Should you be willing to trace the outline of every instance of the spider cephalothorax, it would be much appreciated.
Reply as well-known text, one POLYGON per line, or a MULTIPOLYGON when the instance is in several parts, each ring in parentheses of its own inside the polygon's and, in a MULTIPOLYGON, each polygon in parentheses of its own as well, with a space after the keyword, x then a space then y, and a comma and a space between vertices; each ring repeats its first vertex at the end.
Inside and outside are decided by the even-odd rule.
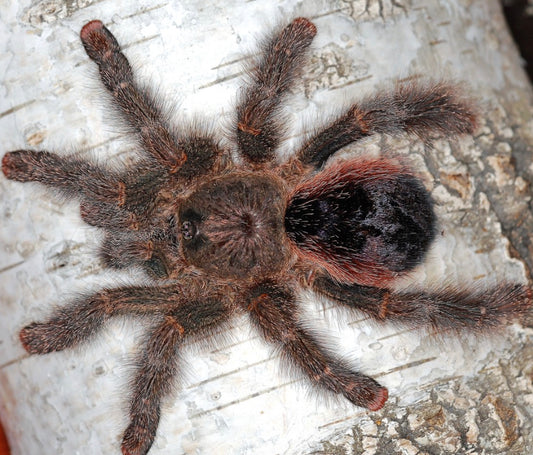
POLYGON ((220 277, 246 280, 252 278, 273 276, 286 268, 289 255, 289 248, 285 239, 283 220, 286 202, 286 191, 280 179, 267 173, 237 172, 210 181, 202 185, 186 199, 179 209, 178 216, 182 234, 182 250, 184 258, 188 263, 220 277))
POLYGON ((233 163, 231 151, 223 149, 215 137, 201 130, 180 134, 173 129, 152 94, 136 83, 130 66, 113 35, 98 21, 91 21, 81 30, 81 40, 90 58, 98 65, 101 79, 144 150, 141 159, 118 172, 77 157, 63 157, 53 153, 22 150, 6 153, 2 161, 3 174, 11 180, 41 182, 80 200, 82 219, 106 232, 100 257, 109 268, 142 267, 153 280, 151 285, 110 288, 84 296, 55 311, 47 321, 29 324, 20 331, 21 343, 30 354, 43 354, 71 347, 95 335, 106 321, 117 315, 141 315, 152 321, 138 364, 131 395, 129 425, 123 436, 122 453, 132 455, 147 454, 154 440, 159 422, 161 402, 178 370, 177 353, 182 340, 217 328, 237 312, 246 313, 265 340, 278 346, 283 357, 315 387, 343 396, 355 405, 378 411, 388 398, 387 389, 355 369, 324 346, 319 337, 300 320, 297 295, 306 287, 343 305, 363 311, 374 318, 436 329, 478 331, 510 322, 525 313, 531 304, 531 290, 525 286, 505 283, 495 287, 473 291, 450 288, 429 292, 396 292, 389 288, 392 281, 421 263, 435 235, 435 217, 430 196, 414 172, 393 157, 337 159, 333 155, 344 146, 375 133, 407 133, 428 142, 436 133, 449 138, 475 131, 476 112, 453 84, 439 83, 406 83, 352 105, 330 123, 306 139, 287 163, 277 164, 276 152, 286 130, 280 107, 301 70, 308 48, 317 30, 306 18, 298 18, 266 40, 236 107, 233 136, 240 158, 233 163))

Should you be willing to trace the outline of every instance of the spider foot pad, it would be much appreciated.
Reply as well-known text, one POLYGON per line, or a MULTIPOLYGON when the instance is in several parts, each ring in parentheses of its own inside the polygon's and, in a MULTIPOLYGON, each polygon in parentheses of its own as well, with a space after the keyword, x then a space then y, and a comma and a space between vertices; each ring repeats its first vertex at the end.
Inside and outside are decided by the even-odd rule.
POLYGON ((369 410, 373 411, 377 411, 383 407, 386 402, 388 398, 388 392, 387 388, 383 387, 376 393, 374 400, 369 403, 368 408, 369 410))
POLYGON ((153 433, 148 429, 138 425, 130 424, 124 434, 121 450, 123 455, 145 455, 150 449, 154 441, 155 429, 153 433))
POLYGON ((23 182, 31 181, 34 180, 34 172, 39 162, 36 153, 23 150, 7 152, 2 159, 2 172, 8 179, 23 182))
POLYGON ((99 63, 106 58, 109 58, 112 54, 120 51, 120 46, 115 38, 103 24, 100 20, 94 20, 87 23, 82 29, 80 33, 80 37, 87 53, 90 58, 96 62, 99 63))
POLYGON ((46 323, 32 323, 21 330, 19 334, 19 338, 25 350, 30 354, 44 354, 59 350, 61 350, 57 343, 58 338, 56 328, 46 323))
POLYGON ((344 386, 343 395, 350 401, 357 406, 365 407, 371 411, 377 411, 383 407, 388 398, 388 390, 369 377, 364 377, 349 383, 344 386))
POLYGON ((310 21, 307 18, 299 17, 293 21, 293 25, 307 32, 311 38, 315 36, 317 32, 316 26, 310 21))

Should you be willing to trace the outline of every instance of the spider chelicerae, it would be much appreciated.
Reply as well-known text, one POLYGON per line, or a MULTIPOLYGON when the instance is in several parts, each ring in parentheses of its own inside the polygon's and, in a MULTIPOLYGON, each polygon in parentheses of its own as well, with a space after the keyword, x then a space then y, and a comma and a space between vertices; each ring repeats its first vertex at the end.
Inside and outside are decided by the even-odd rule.
POLYGON ((138 137, 143 153, 135 163, 117 171, 76 156, 65 157, 50 152, 22 150, 6 153, 1 163, 5 177, 21 182, 38 181, 80 201, 82 219, 106 232, 99 254, 104 264, 112 268, 142 267, 153 280, 150 285, 109 288, 80 298, 56 310, 47 321, 31 323, 20 331, 20 341, 29 354, 44 354, 69 348, 92 338, 109 319, 119 315, 147 316, 153 321, 138 361, 130 398, 129 423, 122 440, 122 454, 145 455, 153 443, 160 418, 161 399, 170 392, 173 377, 179 373, 178 348, 187 338, 208 335, 228 322, 235 313, 246 313, 264 339, 277 347, 290 367, 302 373, 314 387, 345 397, 355 405, 375 411, 382 407, 389 396, 386 388, 358 371, 321 343, 317 334, 300 319, 298 294, 307 289, 376 318, 443 331, 481 331, 513 321, 525 313, 533 301, 530 287, 509 283, 473 290, 444 287, 437 291, 393 291, 393 281, 421 263, 435 236, 436 219, 431 197, 413 171, 393 157, 335 159, 336 152, 351 143, 376 133, 392 134, 405 133, 428 142, 437 135, 449 138, 474 133, 477 119, 476 110, 452 83, 436 82, 401 84, 351 105, 327 125, 308 136, 289 159, 279 164, 276 153, 287 132, 281 106, 301 73, 316 27, 306 18, 297 18, 265 40, 237 103, 232 138, 238 152, 238 160, 209 131, 174 129, 153 94, 136 82, 130 66, 113 34, 98 19, 85 24, 80 35, 87 54, 98 66, 101 79, 133 133, 138 137))

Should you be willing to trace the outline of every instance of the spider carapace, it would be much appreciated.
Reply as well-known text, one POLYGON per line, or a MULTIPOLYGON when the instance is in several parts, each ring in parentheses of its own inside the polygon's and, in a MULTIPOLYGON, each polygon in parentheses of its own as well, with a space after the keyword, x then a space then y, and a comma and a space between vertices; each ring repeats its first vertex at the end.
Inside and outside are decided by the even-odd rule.
POLYGON ((178 353, 184 339, 217 331, 236 313, 246 313, 264 340, 276 346, 290 368, 303 374, 312 387, 345 397, 355 405, 378 411, 387 401, 387 389, 356 369, 327 346, 300 314, 298 296, 305 288, 377 319, 446 331, 485 331, 520 318, 531 306, 531 288, 510 283, 472 290, 446 286, 437 291, 394 291, 391 283, 421 262, 435 236, 435 217, 431 198, 414 171, 393 156, 336 158, 338 149, 373 134, 406 134, 429 143, 434 135, 449 138, 473 133, 477 119, 475 108, 454 84, 443 82, 408 82, 366 98, 342 110, 337 117, 308 136, 286 162, 278 162, 277 151, 288 130, 282 107, 302 70, 317 28, 308 19, 298 18, 274 32, 263 43, 238 100, 232 130, 233 150, 221 145, 215 134, 196 128, 175 128, 152 92, 138 82, 114 35, 99 21, 90 21, 80 33, 87 54, 94 62, 118 112, 138 140, 141 153, 135 163, 111 169, 79 155, 65 156, 45 151, 22 150, 6 153, 2 161, 3 174, 11 180, 40 182, 80 201, 82 219, 104 230, 105 236, 99 253, 104 264, 114 268, 142 267, 153 281, 148 285, 115 287, 88 294, 54 311, 47 320, 26 325, 19 334, 23 347, 31 354, 43 354, 76 346, 92 338, 109 319, 120 315, 141 316, 150 322, 131 388, 129 422, 122 439, 122 454, 146 455, 155 439, 162 402, 179 370, 178 353))

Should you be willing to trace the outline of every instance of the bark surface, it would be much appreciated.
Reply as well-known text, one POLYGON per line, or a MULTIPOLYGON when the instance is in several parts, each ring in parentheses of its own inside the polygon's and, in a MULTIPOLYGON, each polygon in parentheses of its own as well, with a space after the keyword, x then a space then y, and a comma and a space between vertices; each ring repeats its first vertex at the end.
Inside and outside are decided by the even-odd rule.
MULTIPOLYGON (((210 118, 217 129, 231 122, 244 59, 262 33, 280 20, 303 15, 312 19, 319 29, 302 85, 286 108, 295 126, 281 153, 286 157, 302 139, 298 134, 324 122, 342 106, 407 77, 466 81, 465 90, 480 102, 481 126, 473 139, 452 143, 437 141, 432 149, 404 138, 375 137, 346 149, 346 153, 390 153, 408 158, 431 189, 440 222, 439 237, 425 264, 403 282, 432 287, 444 282, 531 281, 533 274, 533 115, 533 93, 509 35, 497 0, 331 0, 229 1, 130 2, 126 0, 24 1, 0 4, 0 134, 2 138, 1 152, 23 148, 71 151, 127 160, 132 145, 109 111, 94 68, 82 49, 78 34, 84 22, 99 18, 115 33, 141 78, 151 82, 175 109, 177 121, 191 115, 210 118)), ((340 350, 359 367, 389 388, 390 399, 382 410, 374 413, 307 393, 306 384, 280 371, 278 356, 260 343, 245 321, 235 320, 229 341, 199 349, 188 345, 182 357, 188 372, 163 410, 163 417, 151 455, 229 453, 278 454, 517 454, 533 453, 533 318, 483 339, 434 337, 392 326, 378 327, 359 315, 343 312, 308 295, 301 297, 312 321, 336 338, 340 350)), ((143 324, 117 320, 90 347, 39 357, 25 355, 17 337, 21 327, 48 314, 52 307, 65 304, 77 292, 141 278, 132 274, 118 277, 102 269, 95 256, 100 232, 81 223, 77 204, 64 202, 39 185, 13 183, 0 175, 0 416, 14 455, 46 452, 61 454, 119 454, 120 439, 127 424, 128 380, 132 373, 131 357, 143 335, 143 324)))

